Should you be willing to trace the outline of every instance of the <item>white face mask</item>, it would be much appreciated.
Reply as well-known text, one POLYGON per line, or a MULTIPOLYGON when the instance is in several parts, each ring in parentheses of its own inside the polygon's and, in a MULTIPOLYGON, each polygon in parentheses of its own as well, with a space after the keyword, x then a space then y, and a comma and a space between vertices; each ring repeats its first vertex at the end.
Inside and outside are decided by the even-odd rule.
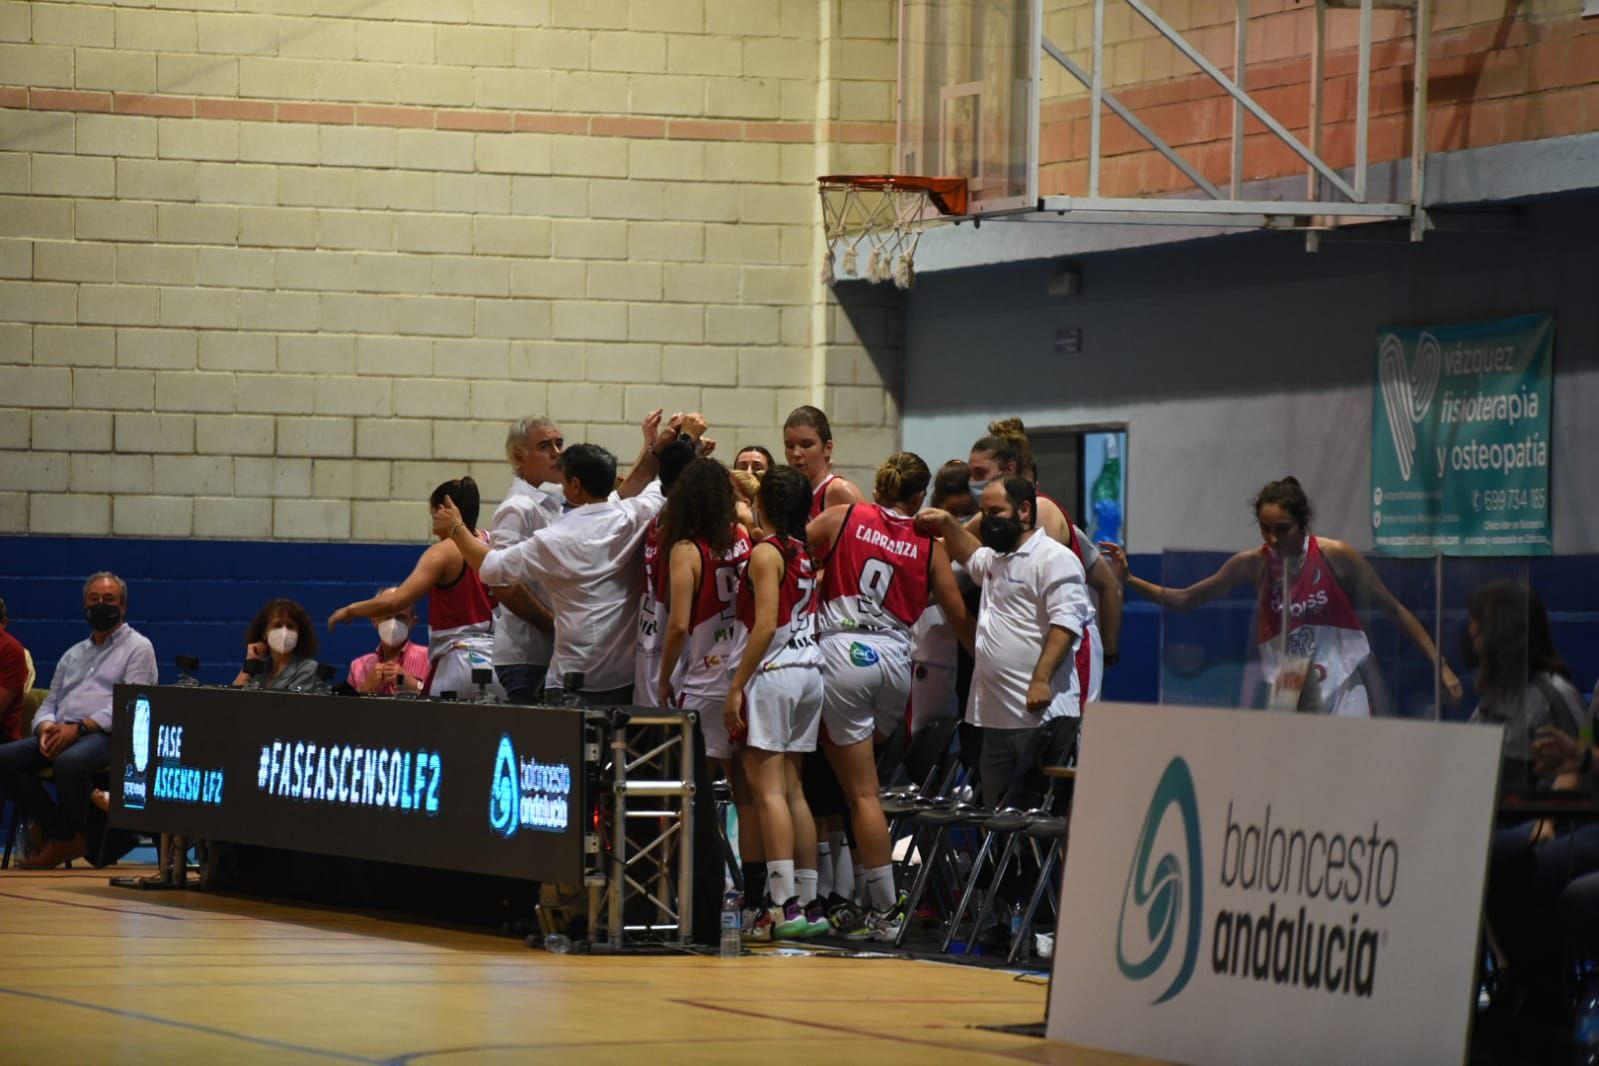
POLYGON ((973 479, 969 481, 969 487, 970 493, 973 499, 977 504, 979 509, 981 508, 981 497, 984 490, 990 482, 989 480, 979 480, 973 479))
POLYGON ((403 621, 397 618, 387 618, 377 624, 377 629, 381 642, 387 647, 399 647, 404 644, 409 632, 409 626, 403 621))
POLYGON ((278 654, 287 654, 295 648, 298 642, 298 632, 293 628, 285 626, 271 628, 267 635, 267 642, 271 650, 278 654))

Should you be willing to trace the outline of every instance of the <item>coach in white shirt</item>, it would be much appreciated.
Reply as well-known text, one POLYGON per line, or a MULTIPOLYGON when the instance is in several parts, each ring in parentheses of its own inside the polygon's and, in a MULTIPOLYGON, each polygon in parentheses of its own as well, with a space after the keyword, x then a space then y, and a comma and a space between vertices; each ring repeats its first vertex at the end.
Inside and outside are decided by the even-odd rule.
MULTIPOLYGON (((513 422, 507 435, 506 454, 516 474, 506 496, 495 511, 491 523, 491 547, 499 550, 524 541, 535 532, 554 523, 563 515, 560 497, 540 487, 560 480, 560 457, 565 444, 560 428, 551 418, 530 415, 513 422)), ((493 588, 499 606, 495 607, 493 667, 511 702, 532 703, 542 690, 552 651, 553 618, 549 593, 537 582, 493 588)))
POLYGON ((645 425, 646 445, 621 492, 625 493, 636 480, 651 479, 649 487, 631 499, 613 492, 616 458, 601 446, 581 443, 565 450, 560 459, 563 496, 570 509, 560 521, 537 530, 522 542, 494 551, 472 537, 450 500, 435 513, 434 532, 452 537, 470 564, 491 587, 538 582, 548 592, 554 616, 554 641, 546 687, 563 689, 567 675, 582 674, 581 694, 593 704, 631 704, 639 588, 642 580, 641 544, 650 523, 664 506, 664 498, 654 480, 657 447, 675 438, 681 418, 660 432, 658 410, 645 425))
POLYGON ((1035 489, 1030 481, 1014 476, 988 483, 981 496, 981 544, 945 511, 929 509, 919 515, 921 529, 943 536, 950 555, 981 588, 970 702, 970 720, 983 731, 980 771, 985 806, 996 806, 1016 777, 1030 767, 1040 724, 1058 718, 1080 716, 1079 683, 1072 652, 1092 614, 1083 567, 1074 552, 1046 535, 1038 536, 1035 489))

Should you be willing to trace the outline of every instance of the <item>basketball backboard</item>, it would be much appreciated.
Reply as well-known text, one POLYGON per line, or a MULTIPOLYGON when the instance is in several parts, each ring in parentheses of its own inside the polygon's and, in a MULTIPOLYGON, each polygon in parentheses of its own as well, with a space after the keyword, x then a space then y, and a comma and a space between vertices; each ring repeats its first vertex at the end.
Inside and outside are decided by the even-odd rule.
POLYGON ((900 21, 897 171, 903 174, 967 178, 970 214, 1029 207, 1037 201, 1038 85, 1042 0, 901 0, 900 21))

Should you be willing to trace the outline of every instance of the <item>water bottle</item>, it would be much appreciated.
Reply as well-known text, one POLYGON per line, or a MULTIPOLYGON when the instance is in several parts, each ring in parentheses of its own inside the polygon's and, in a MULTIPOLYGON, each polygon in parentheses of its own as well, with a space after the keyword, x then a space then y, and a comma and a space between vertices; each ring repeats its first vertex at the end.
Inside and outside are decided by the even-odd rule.
POLYGON ((1575 1047, 1577 1053, 1574 1061, 1589 1066, 1599 1063, 1599 970, 1588 974, 1584 981, 1576 1008, 1575 1047))
POLYGON ((1023 910, 1020 902, 1016 902, 1011 909, 1009 928, 1010 935, 1013 943, 1022 930, 1023 920, 1023 910))
POLYGON ((556 932, 547 934, 544 939, 544 949, 550 953, 563 955, 571 952, 571 940, 564 934, 556 932))
POLYGON ((740 957, 741 952, 742 896, 737 890, 725 892, 721 913, 719 951, 719 956, 724 959, 740 957))

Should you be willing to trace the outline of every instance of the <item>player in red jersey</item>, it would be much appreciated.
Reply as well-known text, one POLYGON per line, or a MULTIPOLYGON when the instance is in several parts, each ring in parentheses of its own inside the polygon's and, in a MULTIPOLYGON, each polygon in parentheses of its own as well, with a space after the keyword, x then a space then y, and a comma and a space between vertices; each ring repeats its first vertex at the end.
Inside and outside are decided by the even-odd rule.
POLYGON ((722 714, 732 670, 743 650, 746 628, 736 620, 737 597, 752 540, 734 518, 734 490, 727 470, 716 460, 705 458, 692 463, 678 478, 668 501, 660 531, 664 568, 669 574, 661 604, 665 609, 659 679, 655 695, 660 705, 696 710, 708 760, 725 769, 738 813, 738 849, 752 894, 765 891, 766 871, 758 818, 722 714))
POLYGON ((814 406, 803 405, 791 412, 784 424, 784 450, 787 464, 804 475, 811 487, 813 495, 809 508, 809 518, 815 518, 830 506, 864 501, 865 497, 858 486, 832 472, 833 439, 826 414, 814 406))
MULTIPOLYGON (((653 519, 646 532, 642 547, 643 569, 638 622, 634 678, 634 702, 641 706, 655 706, 663 675, 661 666, 664 644, 665 609, 668 575, 665 551, 670 547, 660 536, 671 506, 669 495, 665 509, 653 519)), ((661 447, 658 454, 659 482, 662 493, 669 494, 679 476, 696 458, 697 441, 678 439, 661 447)))
POLYGON ((1309 664, 1300 694, 1300 708, 1347 716, 1368 716, 1372 711, 1363 673, 1372 652, 1347 590, 1355 591, 1360 599, 1374 602, 1436 666, 1445 697, 1453 704, 1461 698, 1461 684, 1415 616, 1394 597, 1362 555, 1342 541, 1310 535, 1311 505, 1300 483, 1291 476, 1264 485, 1253 504, 1264 545, 1236 553, 1214 574, 1184 589, 1166 588, 1129 575, 1124 549, 1109 542, 1101 545, 1122 581, 1168 610, 1187 611, 1212 601, 1239 584, 1255 584, 1260 599, 1257 638, 1268 681, 1273 680, 1285 643, 1289 655, 1309 664), (1285 572, 1290 585, 1289 630, 1286 641, 1282 638, 1282 586, 1285 572))
MULTIPOLYGON (((492 622, 494 601, 475 570, 467 565, 459 549, 446 534, 425 551, 403 583, 370 599, 349 604, 336 610, 328 620, 329 629, 352 618, 381 618, 408 610, 426 595, 428 603, 430 669, 423 688, 424 696, 451 691, 464 698, 475 691, 473 669, 492 669, 492 622)), ((430 510, 436 513, 447 498, 455 502, 463 522, 475 537, 486 542, 486 535, 475 527, 479 511, 479 494, 475 481, 470 476, 440 484, 430 496, 430 510)), ((498 680, 493 678, 486 687, 497 699, 505 700, 505 693, 498 680)))
POLYGON ((818 604, 824 692, 825 752, 839 779, 852 819, 860 865, 864 868, 870 911, 844 935, 859 939, 895 940, 904 917, 903 894, 896 891, 886 822, 879 801, 872 739, 889 735, 902 723, 911 685, 911 631, 933 598, 969 648, 973 630, 943 544, 917 530, 914 519, 932 477, 926 463, 910 452, 891 455, 877 471, 873 502, 831 507, 808 526, 807 536, 825 567, 818 604))
MULTIPOLYGON (((737 603, 737 618, 746 632, 746 642, 723 704, 724 723, 733 742, 745 741, 740 757, 760 826, 766 864, 768 907, 754 917, 754 937, 818 935, 829 930, 824 918, 813 922, 799 898, 798 870, 815 871, 816 842, 812 816, 799 782, 802 754, 815 749, 822 708, 820 661, 814 638, 815 606, 811 559, 805 543, 805 523, 810 497, 809 487, 800 473, 786 468, 770 471, 762 481, 756 504, 763 527, 772 533, 752 546, 737 603)), ((746 884, 746 894, 759 891, 746 884)))

